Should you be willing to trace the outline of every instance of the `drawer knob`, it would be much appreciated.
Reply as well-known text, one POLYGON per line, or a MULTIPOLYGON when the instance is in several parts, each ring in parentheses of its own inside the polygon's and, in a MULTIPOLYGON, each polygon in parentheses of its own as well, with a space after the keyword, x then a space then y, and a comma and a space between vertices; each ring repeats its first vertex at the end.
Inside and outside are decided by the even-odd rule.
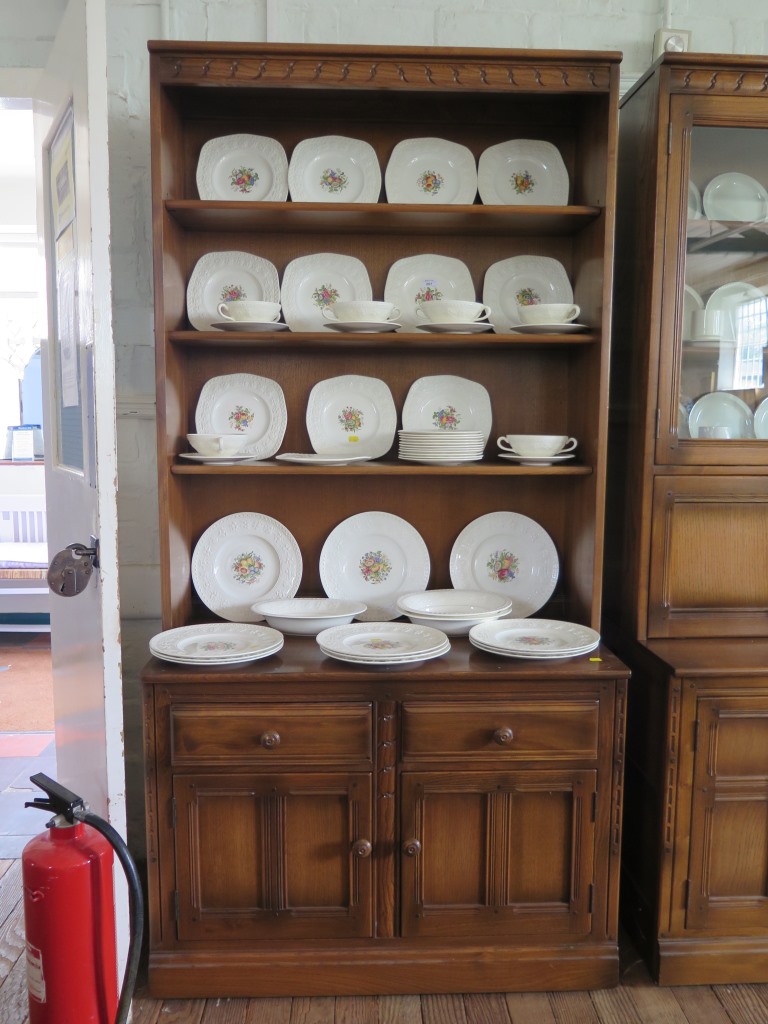
POLYGON ((279 733, 274 730, 269 730, 262 734, 259 741, 262 746, 267 749, 271 749, 279 746, 281 739, 279 733))
POLYGON ((421 843, 416 837, 403 842, 402 849, 404 854, 411 857, 417 856, 421 851, 421 843))
POLYGON ((496 729, 493 735, 493 738, 496 743, 501 746, 507 746, 513 741, 513 730, 508 727, 496 729))
POLYGON ((365 839, 359 839, 353 844, 352 849, 353 855, 361 859, 366 858, 372 853, 372 846, 371 842, 365 839))

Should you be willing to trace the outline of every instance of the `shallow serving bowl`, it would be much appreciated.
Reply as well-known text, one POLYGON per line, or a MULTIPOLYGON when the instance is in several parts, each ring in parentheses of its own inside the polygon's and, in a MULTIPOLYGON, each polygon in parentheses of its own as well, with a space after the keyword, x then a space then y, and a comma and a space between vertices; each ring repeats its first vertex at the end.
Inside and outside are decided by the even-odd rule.
POLYGON ((258 602, 251 607, 253 611, 265 617, 268 624, 286 634, 314 636, 324 629, 334 626, 350 623, 354 617, 364 613, 367 607, 363 602, 326 598, 292 598, 258 602))
POLYGON ((419 592, 403 595, 398 599, 397 609, 415 624, 435 627, 450 636, 467 635, 474 625, 499 618, 512 610, 513 602, 501 596, 482 591, 445 589, 419 592))

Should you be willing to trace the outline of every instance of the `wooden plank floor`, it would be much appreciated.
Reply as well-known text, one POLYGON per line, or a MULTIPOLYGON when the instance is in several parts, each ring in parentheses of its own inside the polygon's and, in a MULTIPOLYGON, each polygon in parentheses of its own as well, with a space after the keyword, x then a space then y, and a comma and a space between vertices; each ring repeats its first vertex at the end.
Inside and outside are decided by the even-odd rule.
MULTIPOLYGON (((508 993, 449 995, 178 1000, 153 1000, 139 990, 133 1003, 133 1024, 766 1024, 768 1020, 768 985, 673 987, 655 987, 644 966, 628 948, 619 987, 588 992, 508 993)), ((23 910, 20 861, 0 860, 0 1024, 28 1024, 23 927, 23 910)))

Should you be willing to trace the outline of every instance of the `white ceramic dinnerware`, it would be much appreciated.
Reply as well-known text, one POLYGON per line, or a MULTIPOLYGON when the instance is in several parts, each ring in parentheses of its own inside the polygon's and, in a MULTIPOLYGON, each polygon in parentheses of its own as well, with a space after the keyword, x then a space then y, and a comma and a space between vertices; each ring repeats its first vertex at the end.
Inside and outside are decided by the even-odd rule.
POLYGON ((267 459, 276 453, 283 439, 287 424, 287 409, 284 394, 279 384, 273 380, 253 374, 239 373, 210 378, 203 386, 196 406, 195 421, 197 434, 216 433, 238 433, 243 435, 243 444, 237 453, 255 459, 267 459))
POLYGON ((507 434, 497 438, 498 447, 509 453, 529 458, 544 458, 567 453, 574 450, 578 443, 576 439, 567 435, 519 434, 507 434))
POLYGON ((384 299, 395 304, 401 310, 400 319, 403 330, 411 331, 426 327, 417 316, 417 309, 429 303, 452 299, 475 302, 476 298, 474 286, 470 272, 466 265, 456 258, 433 254, 422 254, 398 260, 390 267, 385 284, 384 299))
POLYGON ((702 298, 698 292, 689 285, 685 285, 683 299, 682 339, 689 340, 696 338, 696 332, 694 328, 694 317, 696 313, 704 310, 704 303, 702 298))
MULTIPOLYGON (((218 307, 223 302, 230 303, 240 300, 279 302, 280 298, 279 279, 277 269, 270 261, 246 252, 232 250, 204 254, 196 263, 187 286, 187 315, 192 326, 199 331, 208 331, 220 318, 218 307)), ((255 325, 250 329, 257 329, 255 325)))
POLYGON ((480 431, 486 443, 490 435, 492 416, 491 402, 489 392, 482 384, 454 375, 434 375, 417 379, 411 386, 405 400, 402 411, 403 430, 410 432, 439 431, 444 433, 460 431, 480 431))
POLYGON ((186 437, 191 446, 200 454, 207 457, 220 456, 230 456, 236 454, 248 441, 250 435, 237 433, 227 434, 204 434, 188 433, 186 437))
POLYGON ((281 290, 281 299, 284 319, 292 331, 322 331, 327 323, 323 315, 323 310, 333 306, 336 301, 360 300, 371 301, 372 290, 368 272, 364 264, 355 257, 334 253, 318 253, 297 258, 288 263, 283 274, 281 290))
POLYGON ((350 623, 354 617, 361 615, 366 611, 366 606, 363 602, 326 598, 304 597, 295 597, 290 599, 261 601, 254 604, 253 610, 266 619, 268 625, 286 634, 297 635, 316 635, 322 630, 338 625, 350 623))
POLYGON ((398 617, 397 599, 402 594, 426 589, 430 571, 429 553, 423 538, 412 525, 400 517, 388 512, 374 511, 356 514, 339 523, 329 535, 321 550, 320 577, 326 596, 361 601, 367 605, 367 611, 358 617, 363 621, 387 621, 398 617))
POLYGON ((323 316, 330 321, 337 321, 342 323, 359 325, 372 323, 377 324, 383 324, 396 320, 400 313, 399 309, 391 303, 380 301, 361 301, 357 300, 347 301, 338 300, 331 306, 322 310, 323 316))
POLYGON ((498 511, 481 516, 468 524, 460 533, 453 546, 450 557, 450 575, 453 586, 458 589, 478 589, 501 595, 513 601, 512 614, 518 617, 525 617, 533 614, 549 600, 555 588, 559 573, 559 561, 555 546, 549 535, 538 523, 526 516, 514 512, 498 511))
POLYGON ((579 624, 547 619, 519 618, 481 623, 472 627, 469 632, 470 643, 477 648, 496 655, 529 659, 544 660, 580 656, 591 652, 599 646, 600 636, 596 631, 579 624))
POLYGON ((439 657, 449 652, 450 643, 446 634, 438 629, 403 623, 373 621, 369 623, 356 623, 346 626, 332 627, 317 634, 316 640, 324 654, 344 662, 367 665, 398 665, 413 664, 439 657))
POLYGON ((570 323, 578 317, 581 308, 577 305, 570 303, 540 303, 529 305, 519 305, 518 314, 523 325, 560 325, 570 323))
POLYGON ((425 431, 411 431, 399 430, 398 434, 399 438, 398 456, 400 460, 432 465, 457 465, 468 462, 481 461, 485 447, 485 439, 482 431, 460 431, 444 433, 435 430, 425 431))
POLYGON ((739 397, 728 392, 713 392, 704 395, 693 405, 688 417, 688 427, 691 438, 710 437, 750 438, 754 436, 753 425, 753 414, 749 406, 739 397), (722 428, 718 433, 713 433, 717 427, 722 428), (723 433, 727 430, 728 434, 723 433))
POLYGON ((276 461, 282 461, 295 464, 304 465, 330 466, 349 465, 356 463, 370 461, 371 456, 367 455, 322 455, 314 452, 308 453, 301 453, 285 452, 275 456, 276 461))
POLYGON ((753 428, 754 436, 759 439, 764 439, 768 438, 768 399, 764 399, 757 407, 754 413, 753 420, 753 428))
POLYGON ((688 185, 687 210, 688 220, 700 220, 703 216, 703 212, 701 192, 693 181, 689 180, 688 185))
POLYGON ((250 134, 234 134, 211 139, 204 144, 201 150, 196 171, 196 182, 200 198, 204 200, 249 201, 286 201, 288 194, 288 160, 283 146, 273 138, 250 134))
POLYGON ((490 147, 481 154, 478 163, 478 188, 482 202, 487 205, 568 205, 569 180, 566 168, 559 150, 548 141, 519 139, 505 142, 490 147))
POLYGON ((162 660, 178 664, 201 665, 236 665, 262 659, 281 650, 285 642, 282 633, 270 627, 239 623, 210 623, 176 628, 162 632, 152 637, 149 642, 150 653, 162 660))
POLYGON ((483 289, 483 301, 492 308, 495 327, 497 331, 519 330, 523 326, 520 316, 520 307, 542 303, 573 303, 573 290, 564 266, 554 258, 541 256, 521 255, 496 262, 489 267, 485 273, 483 289))
POLYGON ((258 323, 272 323, 278 320, 280 313, 280 304, 276 302, 271 302, 243 300, 228 302, 221 302, 217 308, 218 315, 226 321, 251 324, 258 323))
POLYGON ((388 161, 385 172, 385 190, 388 203, 449 204, 473 204, 477 193, 477 171, 475 157, 465 145, 438 138, 416 138, 399 141, 395 146, 388 161))
POLYGON ((768 216, 768 193, 760 183, 753 178, 740 172, 730 171, 715 177, 705 188, 702 200, 703 209, 706 217, 712 220, 753 222, 766 220, 768 216))
POLYGON ((467 635, 472 626, 481 622, 496 619, 512 610, 512 602, 504 598, 481 591, 447 589, 428 591, 399 597, 397 604, 398 610, 415 624, 432 626, 445 632, 448 636, 467 635))
POLYGON ((301 140, 293 150, 288 167, 288 182, 291 199, 296 202, 359 203, 375 203, 379 200, 381 188, 381 172, 377 156, 372 146, 365 141, 338 135, 329 135, 301 140))
POLYGON ((716 341, 736 343, 744 328, 748 328, 749 316, 755 317, 763 324, 768 308, 768 296, 758 288, 746 282, 734 281, 715 289, 709 297, 704 308, 704 322, 703 333, 716 341))
POLYGON ((489 306, 482 303, 459 300, 443 300, 439 302, 430 302, 422 304, 416 311, 417 317, 431 324, 439 324, 443 326, 455 325, 472 324, 483 318, 490 318, 492 312, 489 306))
POLYGON ((361 375, 349 374, 323 380, 314 385, 309 396, 306 414, 306 424, 311 444, 317 454, 326 456, 350 454, 378 458, 386 454, 393 445, 397 421, 397 412, 391 392, 387 384, 379 379, 361 375))
POLYGON ((303 566, 300 549, 294 537, 284 525, 270 516, 249 512, 239 512, 220 518, 204 531, 194 548, 192 559, 192 580, 199 597, 210 610, 223 618, 237 622, 256 622, 264 617, 251 610, 256 600, 289 598, 295 595, 300 584, 303 566))

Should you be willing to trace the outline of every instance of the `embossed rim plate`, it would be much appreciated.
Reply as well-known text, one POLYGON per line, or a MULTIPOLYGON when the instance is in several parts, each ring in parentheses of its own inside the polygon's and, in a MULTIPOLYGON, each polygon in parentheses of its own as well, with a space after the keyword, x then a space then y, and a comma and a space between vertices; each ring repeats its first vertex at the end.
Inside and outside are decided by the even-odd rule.
POLYGON ((280 650, 285 642, 281 632, 267 626, 238 623, 209 623, 211 624, 185 626, 165 631, 152 637, 149 642, 150 652, 159 659, 186 664, 237 664, 265 657, 280 650))
POLYGON ((314 452, 312 453, 282 453, 274 457, 278 460, 298 464, 311 464, 323 466, 336 465, 343 465, 368 461, 372 458, 370 455, 355 455, 351 456, 343 455, 322 455, 314 452))
POLYGON ((475 290, 470 271, 464 263, 456 258, 433 254, 421 254, 397 260, 389 269, 384 290, 385 301, 394 303, 401 311, 402 331, 421 331, 424 322, 416 317, 417 306, 424 300, 419 296, 430 294, 437 296, 429 301, 439 301, 441 297, 475 302, 475 290))
POLYGON ((562 157, 556 146, 544 140, 517 139, 504 142, 488 147, 480 156, 478 163, 478 188, 482 202, 487 205, 568 205, 569 177, 562 157))
POLYGON ((270 137, 244 133, 218 137, 207 141, 201 149, 196 170, 196 182, 199 195, 201 200, 252 201, 286 201, 288 194, 288 160, 283 146, 276 140, 270 137), (238 175, 239 170, 246 171, 245 175, 238 175), (250 180, 255 173, 256 181, 250 180))
POLYGON ((533 658, 564 657, 585 653, 596 648, 600 641, 600 634, 590 628, 579 624, 556 620, 520 617, 508 619, 499 619, 478 624, 469 631, 470 641, 493 653, 508 654, 533 658))
POLYGON ((385 455, 393 445, 397 423, 397 413, 393 397, 387 383, 377 378, 351 374, 326 379, 315 384, 310 392, 306 413, 306 424, 311 444, 318 455, 345 455, 351 451, 373 459, 385 455))
POLYGON ((436 433, 453 434, 454 427, 434 425, 442 420, 447 423, 458 417, 454 425, 464 431, 479 431, 485 443, 489 439, 492 422, 491 396, 482 384, 454 375, 434 375, 420 378, 411 385, 402 408, 403 431, 424 431, 431 427, 436 433))
POLYGON ((439 138, 427 137, 402 140, 395 145, 388 161, 384 178, 387 203, 418 204, 473 204, 477 193, 477 166, 473 153, 463 144, 439 138))
POLYGON ((433 627, 402 623, 374 621, 331 627, 318 633, 316 640, 323 652, 331 656, 340 656, 347 660, 353 660, 357 663, 405 663, 412 660, 420 660, 447 652, 450 646, 446 633, 433 627))
POLYGON ((483 289, 483 302, 492 308, 497 330, 520 330, 519 311, 520 297, 534 300, 530 304, 541 302, 573 303, 573 290, 564 266, 554 258, 541 256, 521 255, 498 261, 490 266, 485 273, 483 289))
POLYGON ((691 439, 697 439, 699 429, 703 426, 727 426, 732 430, 732 438, 751 438, 753 434, 753 415, 749 406, 739 397, 728 392, 711 392, 698 399, 691 408, 688 418, 688 426, 691 439))
POLYGON ((368 606, 367 612, 359 618, 363 621, 392 620, 399 616, 396 604, 400 594, 426 589, 430 571, 430 557, 426 544, 417 530, 404 519, 389 512, 373 511, 355 514, 341 522, 331 531, 322 548, 320 559, 320 578, 326 596, 360 600, 368 606))
POLYGON ((281 299, 284 319, 293 331, 315 331, 324 327, 329 322, 322 316, 322 309, 332 305, 337 300, 359 300, 368 301, 372 299, 372 290, 368 272, 364 264, 355 257, 334 253, 320 253, 296 258, 288 263, 284 271, 281 290, 281 299))
POLYGON ((203 386, 197 403, 195 415, 196 433, 225 433, 240 432, 252 437, 236 454, 254 459, 267 459, 276 453, 283 439, 287 424, 287 409, 283 390, 276 381, 253 374, 241 373, 210 378, 203 386), (246 429, 241 430, 235 423, 247 416, 251 417, 246 429))
POLYGON ((460 533, 453 546, 450 557, 450 575, 453 586, 458 589, 479 589, 501 594, 514 601, 513 612, 518 617, 530 616, 547 602, 555 589, 559 573, 559 558, 554 544, 548 533, 532 519, 519 513, 500 511, 481 516, 469 523, 460 533), (516 559, 516 565, 500 566, 501 560, 516 559))
POLYGON ((270 261, 246 252, 230 250, 204 254, 196 263, 187 286, 187 315, 191 325, 199 331, 209 331, 213 322, 219 319, 218 304, 234 297, 259 301, 280 302, 279 279, 277 269, 270 261))
POLYGON ((358 203, 378 203, 381 190, 381 169, 374 148, 363 140, 337 135, 329 135, 301 140, 294 149, 288 167, 288 184, 291 200, 298 202, 358 203))
POLYGON ((232 621, 250 623, 261 621, 263 617, 254 612, 251 606, 258 600, 270 598, 289 598, 295 595, 300 584, 303 566, 299 545, 289 530, 276 519, 260 513, 240 512, 220 518, 204 531, 194 548, 191 568, 193 584, 201 600, 214 613, 232 621), (247 560, 254 555, 252 570, 247 560))
POLYGON ((748 222, 764 221, 768 216, 768 193, 758 180, 740 172, 730 171, 717 176, 710 181, 705 188, 702 199, 703 210, 707 218, 712 220, 748 222))

